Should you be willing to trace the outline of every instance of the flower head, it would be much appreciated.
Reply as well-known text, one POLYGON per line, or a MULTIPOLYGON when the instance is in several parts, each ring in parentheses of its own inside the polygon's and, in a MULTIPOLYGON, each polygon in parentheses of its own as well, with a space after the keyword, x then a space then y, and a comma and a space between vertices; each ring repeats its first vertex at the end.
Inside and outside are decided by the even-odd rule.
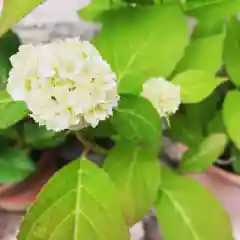
POLYGON ((161 117, 165 117, 172 114, 176 112, 181 102, 180 95, 180 86, 172 84, 172 83, 160 77, 161 78, 152 78, 144 83, 143 88, 141 95, 149 100, 157 110, 159 114, 161 117))
POLYGON ((19 48, 19 52, 10 58, 13 67, 10 73, 8 81, 7 90, 14 100, 24 101, 32 113, 31 116, 41 125, 46 125, 47 129, 58 131, 66 129, 80 129, 90 125, 95 127, 99 121, 107 118, 112 114, 113 108, 117 106, 118 99, 117 90, 116 75, 102 58, 96 48, 88 42, 75 39, 68 39, 62 42, 62 40, 44 45, 32 46, 34 45, 24 45, 19 48))

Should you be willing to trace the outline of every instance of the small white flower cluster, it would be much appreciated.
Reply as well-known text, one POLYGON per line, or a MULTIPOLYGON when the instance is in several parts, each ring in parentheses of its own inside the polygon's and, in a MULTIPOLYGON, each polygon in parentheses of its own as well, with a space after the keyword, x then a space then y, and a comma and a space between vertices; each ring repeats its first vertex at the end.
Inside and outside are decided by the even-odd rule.
POLYGON ((118 101, 116 75, 102 58, 96 48, 88 42, 77 39, 66 39, 68 40, 54 42, 48 44, 35 46, 31 45, 24 45, 19 48, 19 52, 10 59, 13 67, 10 73, 8 81, 7 90, 14 100, 24 101, 32 113, 31 115, 40 125, 44 125, 49 129, 56 131, 61 131, 67 129, 72 129, 77 130, 90 125, 94 127, 98 124, 100 120, 104 120, 113 114, 113 110, 117 105, 118 101))
POLYGON ((180 92, 180 86, 176 85, 175 85, 169 81, 165 80, 166 79, 159 77, 161 78, 153 78, 145 82, 143 86, 143 90, 141 94, 141 96, 142 96, 149 100, 157 110, 160 116, 163 117, 167 117, 170 115, 175 113, 179 107, 180 103, 181 103, 180 92))

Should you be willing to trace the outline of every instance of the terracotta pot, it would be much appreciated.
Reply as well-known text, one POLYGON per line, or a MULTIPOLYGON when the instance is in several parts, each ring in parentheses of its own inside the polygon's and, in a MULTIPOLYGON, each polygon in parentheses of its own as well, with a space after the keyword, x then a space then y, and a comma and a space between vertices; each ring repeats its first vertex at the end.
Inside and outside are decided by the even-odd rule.
MULTIPOLYGON (((188 174, 193 178, 197 180, 214 194, 218 198, 229 214, 231 218, 234 231, 235 239, 240 240, 240 176, 231 173, 223 170, 212 165, 206 172, 197 174, 188 174)), ((180 161, 183 154, 188 148, 184 145, 180 143, 171 143, 169 139, 165 140, 165 145, 164 149, 166 153, 170 158, 174 158, 176 161, 180 161)))
POLYGON ((42 155, 40 159, 37 164, 37 170, 23 181, 18 183, 12 184, 0 184, 0 209, 11 211, 23 211, 35 200, 37 195, 40 191, 44 185, 55 172, 56 171, 56 167, 54 159, 56 157, 52 151, 45 151, 42 155))

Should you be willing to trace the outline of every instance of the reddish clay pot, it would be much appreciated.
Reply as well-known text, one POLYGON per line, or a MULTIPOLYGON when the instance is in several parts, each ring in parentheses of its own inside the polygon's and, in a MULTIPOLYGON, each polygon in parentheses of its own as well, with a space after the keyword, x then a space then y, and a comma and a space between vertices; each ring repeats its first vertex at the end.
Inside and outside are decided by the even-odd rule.
POLYGON ((36 197, 41 190, 45 183, 52 177, 56 170, 56 167, 54 159, 56 157, 52 151, 45 151, 42 155, 40 159, 37 164, 37 170, 23 181, 15 184, 0 184, 0 209, 11 211, 24 211, 36 198, 36 197))

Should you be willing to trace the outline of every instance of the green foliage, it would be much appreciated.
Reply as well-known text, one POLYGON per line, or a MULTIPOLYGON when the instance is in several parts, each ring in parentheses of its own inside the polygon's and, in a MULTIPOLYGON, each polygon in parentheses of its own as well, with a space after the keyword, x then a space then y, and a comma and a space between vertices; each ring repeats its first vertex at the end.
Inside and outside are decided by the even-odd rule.
POLYGON ((187 240, 233 240, 231 225, 229 217, 216 198, 197 182, 189 178, 177 175, 169 170, 165 168, 162 174, 162 182, 158 198, 155 205, 158 219, 160 223, 163 237, 168 240, 182 239, 187 240), (174 229, 170 227, 174 225, 174 229))
POLYGON ((240 99, 240 92, 236 91, 229 91, 225 99, 223 107, 223 117, 224 125, 226 126, 226 130, 229 136, 233 142, 235 144, 236 148, 240 149, 240 130, 239 126, 240 120, 240 107, 239 103, 240 99))
POLYGON ((186 48, 184 56, 178 64, 176 70, 177 72, 181 72, 185 71, 189 69, 195 69, 202 70, 209 73, 213 75, 220 69, 222 62, 222 55, 225 37, 225 29, 221 21, 221 26, 216 33, 215 31, 209 33, 209 29, 202 29, 206 26, 201 26, 205 23, 200 23, 195 32, 196 37, 194 37, 190 43, 186 48))
POLYGON ((180 59, 188 42, 188 33, 187 22, 179 8, 175 6, 148 6, 128 7, 115 11, 104 16, 103 21, 103 25, 100 34, 92 41, 99 50, 104 59, 109 62, 113 70, 117 75, 119 83, 119 91, 122 93, 139 93, 142 89, 142 84, 151 77, 156 76, 168 77, 173 70, 176 64, 180 59))
POLYGON ((23 2, 18 0, 5 0, 3 6, 3 10, 0 19, 0 36, 15 24, 19 22, 22 18, 30 12, 36 7, 44 1, 42 0, 24 0, 23 2))
POLYGON ((25 240, 29 239, 34 240, 43 240, 51 238, 52 240, 67 239, 77 239, 100 240, 106 239, 129 240, 129 234, 127 229, 124 224, 123 218, 116 200, 115 191, 112 184, 107 175, 104 171, 93 164, 83 159, 78 159, 58 172, 44 189, 37 200, 36 204, 29 209, 27 216, 22 223, 21 231, 18 240, 25 240))
POLYGON ((225 126, 223 122, 222 112, 220 111, 218 111, 214 117, 209 122, 207 126, 207 130, 208 134, 215 133, 225 133, 226 131, 225 126))
POLYGON ((64 141, 66 134, 62 132, 60 133, 48 130, 44 127, 40 127, 36 124, 32 122, 29 121, 24 123, 24 137, 26 144, 28 144, 37 148, 53 147, 58 145, 64 141))
POLYGON ((225 43, 224 59, 226 68, 231 80, 237 85, 240 86, 240 73, 239 69, 240 55, 240 25, 238 20, 235 17, 230 19, 227 26, 227 35, 225 43))
MULTIPOLYGON (((31 173, 35 170, 35 167, 33 163, 25 153, 19 149, 15 148, 6 148, 2 149, 1 148, 0 159, 0 183, 12 183, 20 181, 24 179, 31 173)), ((2 141, 1 144, 2 146, 2 141)))
POLYGON ((240 1, 238 0, 224 0, 196 1, 192 0, 195 5, 195 6, 190 9, 188 13, 201 21, 206 21, 209 19, 216 20, 220 19, 224 19, 224 17, 230 17, 230 16, 238 14, 240 10, 240 1))
POLYGON ((161 139, 161 121, 159 116, 156 110, 149 101, 141 97, 136 96, 132 95, 122 95, 120 102, 116 110, 114 115, 111 120, 114 127, 120 135, 131 141, 140 143, 146 147, 153 147, 154 149, 158 149, 161 139))
POLYGON ((194 126, 205 132, 205 128, 208 123, 214 118, 216 113, 218 104, 220 100, 220 96, 218 91, 214 91, 213 93, 204 100, 198 103, 192 104, 186 104, 184 107, 187 119, 189 124, 194 126))
POLYGON ((180 170, 184 172, 203 172, 207 170, 216 160, 224 151, 228 139, 226 135, 222 133, 218 133, 216 134, 212 134, 205 138, 197 147, 189 149, 184 155, 181 164, 180 170))
POLYGON ((213 91, 220 83, 218 79, 211 75, 206 72, 199 70, 188 70, 186 71, 181 73, 175 76, 174 77, 172 81, 175 84, 179 85, 181 88, 181 101, 184 103, 194 103, 202 101, 204 99, 213 92, 213 91))
POLYGON ((82 130, 86 136, 92 139, 95 137, 109 137, 113 135, 116 135, 116 132, 112 124, 110 119, 106 119, 108 120, 102 121, 96 126, 98 127, 92 128, 94 127, 89 127, 85 129, 82 130))
POLYGON ((0 117, 1 115, 0 122, 0 129, 4 129, 9 127, 25 117, 28 113, 28 110, 26 106, 23 102, 14 102, 6 91, 0 90, 0 117))
MULTIPOLYGON (((11 30, 0 39, 0 122, 0 183, 19 182, 34 171, 34 163, 27 155, 34 149, 42 149, 57 146, 67 140, 66 134, 75 134, 83 143, 85 150, 82 158, 71 163, 59 171, 45 187, 33 206, 29 210, 22 224, 18 240, 74 239, 103 240, 130 240, 128 228, 141 219, 155 204, 164 239, 169 240, 232 240, 232 234, 229 219, 224 209, 212 195, 196 182, 180 174, 192 172, 202 172, 212 165, 223 151, 228 143, 233 149, 231 155, 234 159, 232 166, 239 174, 240 129, 239 131, 240 111, 239 107, 240 93, 236 90, 229 90, 239 86, 240 80, 239 55, 239 46, 240 26, 235 15, 240 11, 240 0, 93 0, 78 12, 84 20, 102 23, 99 33, 93 38, 92 42, 117 75, 120 99, 112 117, 100 123, 96 128, 88 127, 82 130, 56 133, 39 126, 30 119, 26 117, 29 113, 24 103, 13 101, 5 90, 5 84, 10 66, 9 57, 16 52, 20 42, 11 30), (166 136, 189 147, 175 173, 158 165, 158 158, 162 137, 161 118, 154 106, 167 104, 174 99, 157 98, 154 105, 146 99, 140 96, 144 82, 154 77, 162 77, 181 87, 181 105, 176 114, 166 117, 169 124, 166 130, 166 136), (89 151, 98 151, 107 155, 102 169, 87 161, 89 151), (111 138, 116 143, 110 151, 100 148, 94 140, 103 137, 111 138), (188 16, 196 17, 197 24, 190 34, 188 16), (232 82, 227 82, 228 78, 226 74, 219 75, 222 65, 226 67, 227 72, 232 82)), ((0 34, 3 34, 43 0, 26 0, 22 3, 17 0, 5 0, 3 12, 0 18, 0 34)), ((171 97, 166 87, 166 95, 171 97)))
POLYGON ((9 60, 10 57, 18 51, 18 48, 20 44, 20 40, 19 40, 18 36, 11 31, 9 31, 3 35, 0 39, 0 89, 4 89, 5 87, 8 76, 8 72, 9 72, 11 68, 11 64, 9 60))
POLYGON ((122 0, 92 0, 92 2, 90 3, 84 8, 78 11, 81 18, 87 21, 95 21, 100 20, 103 13, 112 9, 117 9, 122 6, 124 6, 124 4, 122 0))
POLYGON ((121 139, 109 154, 104 164, 104 168, 107 172, 114 183, 118 193, 118 197, 126 222, 130 226, 141 220, 144 216, 152 207, 155 201, 160 181, 160 172, 157 155, 147 150, 143 146, 138 146, 131 142, 121 139))
POLYGON ((180 142, 190 147, 194 147, 198 145, 203 139, 203 133, 201 129, 197 124, 196 126, 190 117, 189 119, 186 115, 177 113, 174 116, 170 118, 171 126, 167 131, 167 135, 173 140, 177 142, 180 142))

